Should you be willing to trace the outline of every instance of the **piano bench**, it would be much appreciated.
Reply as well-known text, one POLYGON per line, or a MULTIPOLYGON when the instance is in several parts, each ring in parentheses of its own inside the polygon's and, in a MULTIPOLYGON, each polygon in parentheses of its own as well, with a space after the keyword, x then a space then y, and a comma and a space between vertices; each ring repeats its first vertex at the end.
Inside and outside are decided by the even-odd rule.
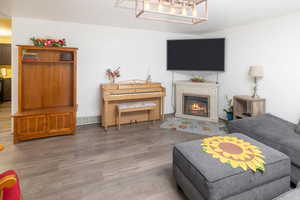
POLYGON ((132 112, 141 111, 148 111, 148 117, 149 121, 152 120, 154 124, 154 116, 151 117, 150 114, 152 110, 153 115, 154 114, 153 110, 155 110, 156 104, 152 102, 148 101, 144 101, 142 102, 124 103, 118 104, 117 107, 117 121, 119 131, 120 129, 120 125, 121 117, 122 113, 132 112))

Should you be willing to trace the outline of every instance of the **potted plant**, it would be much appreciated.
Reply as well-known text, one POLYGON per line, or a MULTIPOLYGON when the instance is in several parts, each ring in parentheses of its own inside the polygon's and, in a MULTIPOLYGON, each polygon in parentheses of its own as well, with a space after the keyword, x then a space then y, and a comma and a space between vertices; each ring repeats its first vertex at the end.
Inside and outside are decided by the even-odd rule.
POLYGON ((233 99, 228 97, 229 96, 226 96, 227 108, 224 109, 224 112, 225 110, 227 120, 233 120, 233 99))

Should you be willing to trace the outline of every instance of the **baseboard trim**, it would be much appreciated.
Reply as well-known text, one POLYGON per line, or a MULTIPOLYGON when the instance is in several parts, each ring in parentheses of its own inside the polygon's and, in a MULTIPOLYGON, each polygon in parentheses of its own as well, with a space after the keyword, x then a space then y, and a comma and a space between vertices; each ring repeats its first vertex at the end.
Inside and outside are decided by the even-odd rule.
MULTIPOLYGON (((77 117, 76 124, 78 126, 86 125, 95 124, 100 124, 101 122, 101 116, 88 116, 86 117, 77 117)), ((173 117, 174 115, 174 113, 169 113, 171 114, 165 114, 164 117, 166 118, 173 117)))
POLYGON ((101 121, 101 116, 89 116, 85 117, 77 117, 76 124, 78 126, 93 124, 99 124, 101 121))

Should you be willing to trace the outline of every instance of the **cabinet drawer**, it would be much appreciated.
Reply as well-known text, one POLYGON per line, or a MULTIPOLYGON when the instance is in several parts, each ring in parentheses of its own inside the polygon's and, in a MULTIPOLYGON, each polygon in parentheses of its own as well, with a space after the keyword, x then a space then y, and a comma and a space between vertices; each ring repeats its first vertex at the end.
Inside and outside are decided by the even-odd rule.
POLYGON ((47 115, 48 133, 51 134, 56 134, 54 133, 62 134, 69 133, 73 132, 75 124, 74 123, 74 114, 73 112, 69 112, 67 113, 61 113, 49 114, 47 115))
POLYGON ((30 136, 41 135, 45 134, 47 125, 46 116, 44 115, 38 115, 34 116, 27 116, 25 117, 15 118, 15 131, 18 136, 30 136))

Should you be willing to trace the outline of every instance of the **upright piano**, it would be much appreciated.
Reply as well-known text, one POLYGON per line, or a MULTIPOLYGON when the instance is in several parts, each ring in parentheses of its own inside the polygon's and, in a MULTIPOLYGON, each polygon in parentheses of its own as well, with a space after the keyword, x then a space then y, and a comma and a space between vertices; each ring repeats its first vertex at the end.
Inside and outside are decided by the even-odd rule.
MULTIPOLYGON (((150 101, 156 104, 153 115, 154 120, 158 120, 163 118, 164 112, 164 105, 165 89, 160 83, 156 82, 127 82, 129 83, 107 84, 101 84, 101 97, 102 101, 101 114, 102 126, 106 128, 109 126, 113 126, 117 124, 117 105, 121 103, 137 102, 144 101, 150 101)), ((133 112, 131 113, 126 113, 121 119, 120 123, 123 124, 134 122, 140 122, 149 120, 147 112, 133 112)))

